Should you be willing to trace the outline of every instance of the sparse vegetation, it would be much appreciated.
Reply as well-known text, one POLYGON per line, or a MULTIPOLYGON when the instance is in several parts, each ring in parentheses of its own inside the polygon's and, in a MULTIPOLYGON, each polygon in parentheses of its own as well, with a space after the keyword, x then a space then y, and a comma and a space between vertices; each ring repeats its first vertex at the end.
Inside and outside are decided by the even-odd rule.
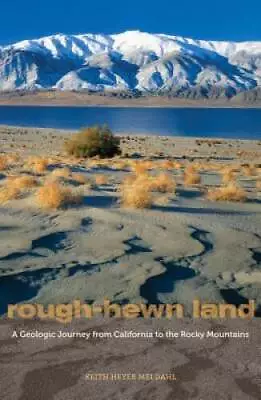
POLYGON ((9 177, 7 178, 9 186, 10 184, 19 189, 31 188, 37 186, 38 182, 36 178, 32 176, 27 175, 23 175, 21 176, 9 177))
POLYGON ((78 157, 85 157, 83 158, 98 156, 102 158, 110 158, 120 154, 120 142, 119 138, 115 137, 109 128, 105 126, 93 126, 95 127, 90 127, 73 136, 71 139, 65 142, 65 149, 68 154, 78 157))
POLYGON ((71 175, 71 171, 70 168, 66 167, 62 168, 57 168, 52 171, 52 175, 55 177, 59 178, 59 177, 67 179, 69 179, 70 175, 71 175))
POLYGON ((257 171, 255 167, 250 165, 243 165, 242 167, 242 171, 245 176, 250 177, 257 175, 257 171))
POLYGON ((0 156, 0 171, 2 171, 6 169, 7 167, 7 160, 5 156, 0 156))
POLYGON ((139 177, 135 179, 136 178, 132 176, 126 178, 123 182, 120 187, 121 203, 124 207, 136 208, 140 209, 145 208, 150 208, 153 202, 151 190, 149 185, 144 185, 144 179, 139 177))
POLYGON ((32 168, 33 172, 37 173, 35 174, 40 174, 44 173, 47 169, 49 164, 49 160, 45 158, 39 157, 32 157, 28 159, 26 165, 28 166, 26 167, 32 168))
POLYGON ((151 162, 143 161, 136 161, 131 164, 131 165, 133 172, 138 175, 147 173, 147 172, 151 167, 151 162))
POLYGON ((109 180, 107 176, 106 175, 98 174, 96 175, 95 175, 94 179, 96 184, 99 185, 103 185, 107 184, 109 180))
POLYGON ((229 184, 233 182, 235 182, 236 178, 236 173, 235 168, 231 167, 226 167, 222 169, 221 168, 222 179, 222 183, 225 184, 229 184))
POLYGON ((247 199, 247 195, 244 189, 241 188, 234 183, 231 183, 227 185, 213 190, 209 190, 207 196, 208 199, 212 201, 229 201, 242 202, 246 200, 247 199))
POLYGON ((163 193, 173 193, 175 192, 176 184, 173 178, 169 175, 165 173, 162 173, 157 176, 153 177, 150 177, 150 181, 152 182, 149 183, 151 190, 156 190, 163 193))
POLYGON ((46 184, 37 190, 36 196, 38 204, 43 208, 52 209, 57 209, 66 207, 70 205, 78 204, 82 201, 82 197, 80 193, 75 193, 68 187, 66 187, 56 182, 47 182, 46 184))
POLYGON ((20 194, 20 190, 16 187, 12 186, 2 186, 0 189, 0 204, 4 204, 11 200, 19 198, 20 194))
POLYGON ((87 183, 90 187, 92 184, 92 183, 90 179, 89 179, 84 175, 80 173, 73 173, 72 175, 72 179, 76 182, 81 185, 86 185, 87 183))
POLYGON ((200 184, 201 180, 201 177, 197 170, 196 166, 192 164, 192 165, 187 166, 184 172, 184 185, 186 186, 190 186, 200 184))

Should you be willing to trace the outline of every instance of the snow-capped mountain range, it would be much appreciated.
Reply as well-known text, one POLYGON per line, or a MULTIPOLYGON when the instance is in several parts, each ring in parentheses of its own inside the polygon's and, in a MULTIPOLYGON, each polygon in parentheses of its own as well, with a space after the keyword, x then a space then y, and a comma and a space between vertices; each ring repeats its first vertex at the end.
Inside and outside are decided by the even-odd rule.
POLYGON ((261 42, 225 42, 197 40, 162 34, 153 34, 136 31, 130 31, 119 34, 111 35, 94 34, 70 35, 59 34, 34 40, 27 40, 11 45, 0 48, 0 92, 14 91, 51 90, 105 92, 128 92, 152 94, 168 94, 180 97, 230 97, 257 87, 261 85, 261 42))

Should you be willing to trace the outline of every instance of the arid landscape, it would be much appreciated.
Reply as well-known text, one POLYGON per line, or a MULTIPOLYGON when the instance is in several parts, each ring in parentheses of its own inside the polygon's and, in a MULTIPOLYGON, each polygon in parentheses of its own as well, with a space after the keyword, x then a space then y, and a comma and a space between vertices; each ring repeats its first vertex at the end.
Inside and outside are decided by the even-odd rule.
POLYGON ((1 153, 0 160, 0 307, 1 315, 0 354, 1 358, 0 381, 3 400, 21 400, 98 399, 119 399, 119 392, 126 399, 187 399, 204 400, 215 399, 258 400, 260 392, 259 318, 249 321, 227 320, 211 322, 205 321, 193 321, 189 312, 193 299, 198 298, 206 302, 242 304, 250 299, 255 300, 259 317, 261 304, 261 230, 261 141, 253 141, 124 135, 119 135, 121 154, 112 158, 82 158, 69 154, 73 147, 70 139, 76 138, 75 132, 33 128, 16 128, 0 126, 1 153), (8 304, 29 302, 44 304, 68 303, 76 299, 90 303, 102 303, 105 297, 116 303, 183 303, 188 313, 186 320, 97 320, 73 322, 67 326, 50 322, 7 321, 4 316, 8 304), (250 338, 175 339, 55 339, 12 339, 13 330, 52 331, 60 329, 64 332, 113 331, 117 330, 142 332, 169 329, 179 331, 247 332, 250 338), (86 373, 134 373, 139 374, 175 374, 177 381, 138 380, 134 383, 123 381, 108 382, 86 381, 86 373))
POLYGON ((198 296, 202 301, 242 303, 250 299, 256 300, 258 311, 261 305, 260 289, 261 283, 260 263, 261 243, 260 221, 261 187, 261 144, 257 141, 192 139, 160 137, 120 136, 122 154, 111 159, 77 158, 65 152, 64 142, 71 135, 62 131, 35 129, 1 127, 1 186, 0 190, 1 214, 1 256, 0 260, 1 312, 5 312, 7 303, 38 300, 41 304, 67 302, 77 298, 90 302, 100 302, 106 297, 115 302, 135 302, 146 301, 150 303, 164 302, 188 304, 198 296))
POLYGON ((261 298, 261 206, 261 141, 254 141, 123 135, 119 136, 122 154, 111 158, 81 158, 69 154, 73 147, 70 138, 75 138, 75 132, 30 128, 16 128, 0 126, 1 157, 0 161, 0 312, 1 399, 5 400, 114 399, 169 399, 222 400, 258 400, 260 396, 260 373, 259 318, 248 320, 194 321, 188 310, 194 298, 208 302, 241 304, 253 299, 257 306, 256 317, 260 316, 261 298), (102 303, 105 297, 115 303, 182 303, 188 312, 185 320, 109 320, 74 321, 66 326, 56 322, 18 321, 5 320, 6 305, 22 302, 46 304, 69 303, 77 298, 86 303, 102 303), (58 339, 11 338, 13 331, 53 331, 58 329, 67 332, 130 330, 140 332, 170 329, 180 331, 248 332, 249 338, 173 339, 58 339), (86 381, 86 373, 134 373, 139 374, 176 374, 177 381, 140 380, 134 383, 123 381, 108 382, 86 381))

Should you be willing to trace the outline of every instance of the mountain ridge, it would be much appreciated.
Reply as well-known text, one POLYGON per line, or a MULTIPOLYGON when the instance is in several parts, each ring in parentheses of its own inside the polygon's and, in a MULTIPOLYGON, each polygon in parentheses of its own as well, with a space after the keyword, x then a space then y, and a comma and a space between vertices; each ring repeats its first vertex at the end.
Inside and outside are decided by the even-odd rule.
POLYGON ((20 41, 11 45, 0 47, 0 92, 47 90, 112 93, 130 93, 152 95, 167 95, 179 98, 230 98, 259 88, 261 81, 261 42, 235 42, 198 40, 176 36, 161 34, 153 34, 137 31, 128 31, 118 34, 109 35, 97 34, 89 34, 73 35, 57 34, 36 39, 20 41))

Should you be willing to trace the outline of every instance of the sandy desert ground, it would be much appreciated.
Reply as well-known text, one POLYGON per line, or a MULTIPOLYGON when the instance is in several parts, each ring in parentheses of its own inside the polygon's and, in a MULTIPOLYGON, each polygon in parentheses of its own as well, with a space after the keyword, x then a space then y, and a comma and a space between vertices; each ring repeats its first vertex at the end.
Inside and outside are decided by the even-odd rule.
MULTIPOLYGON (((70 302, 76 298, 86 302, 102 302, 105 297, 114 302, 182 303, 187 307, 195 297, 207 302, 240 304, 254 298, 260 315, 261 306, 261 141, 211 140, 121 135, 122 155, 111 160, 98 160, 75 159, 64 154, 63 143, 69 132, 46 129, 14 128, 2 126, 0 130, 0 311, 3 315, 9 303, 27 302, 44 304, 70 302), (150 196, 149 208, 133 208, 122 205, 122 182, 132 182, 133 176, 140 179, 150 196), (38 190, 51 184, 59 185, 66 189, 74 201, 61 208, 46 208, 38 190), (226 201, 220 201, 220 190, 225 188, 226 201)), ((14 327, 23 325, 2 319, 1 324, 0 352, 1 362, 1 398, 8 400, 94 399, 144 399, 251 400, 260 398, 260 320, 247 321, 239 328, 251 331, 251 339, 246 344, 239 340, 218 339, 214 341, 191 342, 175 341, 171 346, 165 341, 103 342, 87 342, 68 340, 56 342, 27 341, 11 339, 10 333, 14 327), (176 383, 140 382, 134 386, 126 383, 112 384, 86 384, 83 379, 84 371, 138 370, 148 372, 148 366, 159 372, 159 364, 163 372, 176 371, 180 380, 176 383)), ((152 329, 156 322, 166 329, 166 321, 139 321, 131 322, 132 329, 152 329)), ((114 330, 118 323, 125 330, 131 323, 112 321, 105 326, 105 321, 98 323, 92 322, 91 327, 114 330)), ((238 321, 225 321, 214 329, 237 329, 238 321)), ((192 329, 192 321, 175 323, 175 328, 192 329)), ((71 325, 69 329, 87 329, 91 326, 71 325)), ((39 327, 35 321, 28 328, 39 327)), ((206 322, 202 329, 212 325, 206 322)))
POLYGON ((123 155, 113 160, 81 160, 66 156, 63 149, 65 133, 61 131, 0 127, 0 134, 2 157, 1 186, 0 197, 1 201, 0 262, 1 308, 10 302, 36 299, 43 303, 70 301, 76 297, 87 301, 102 301, 106 295, 111 301, 139 302, 144 299, 149 302, 191 303, 191 299, 199 296, 203 300, 217 302, 231 298, 240 303, 242 299, 255 299, 261 307, 261 229, 261 191, 260 186, 261 168, 261 142, 241 141, 210 141, 195 139, 124 136, 121 140, 123 155), (149 209, 135 209, 121 206, 119 188, 124 178, 131 175, 133 170, 137 175, 167 176, 175 186, 155 187, 152 194, 152 203, 149 209), (75 195, 81 196, 82 202, 62 209, 44 209, 37 195, 38 188, 51 181, 59 181, 75 195), (224 185, 237 181, 244 193, 242 202, 209 200, 209 193, 224 185), (31 178, 25 184, 16 177, 31 178), (186 182, 186 171, 190 175, 186 182), (18 187, 13 195, 11 190, 18 187))

